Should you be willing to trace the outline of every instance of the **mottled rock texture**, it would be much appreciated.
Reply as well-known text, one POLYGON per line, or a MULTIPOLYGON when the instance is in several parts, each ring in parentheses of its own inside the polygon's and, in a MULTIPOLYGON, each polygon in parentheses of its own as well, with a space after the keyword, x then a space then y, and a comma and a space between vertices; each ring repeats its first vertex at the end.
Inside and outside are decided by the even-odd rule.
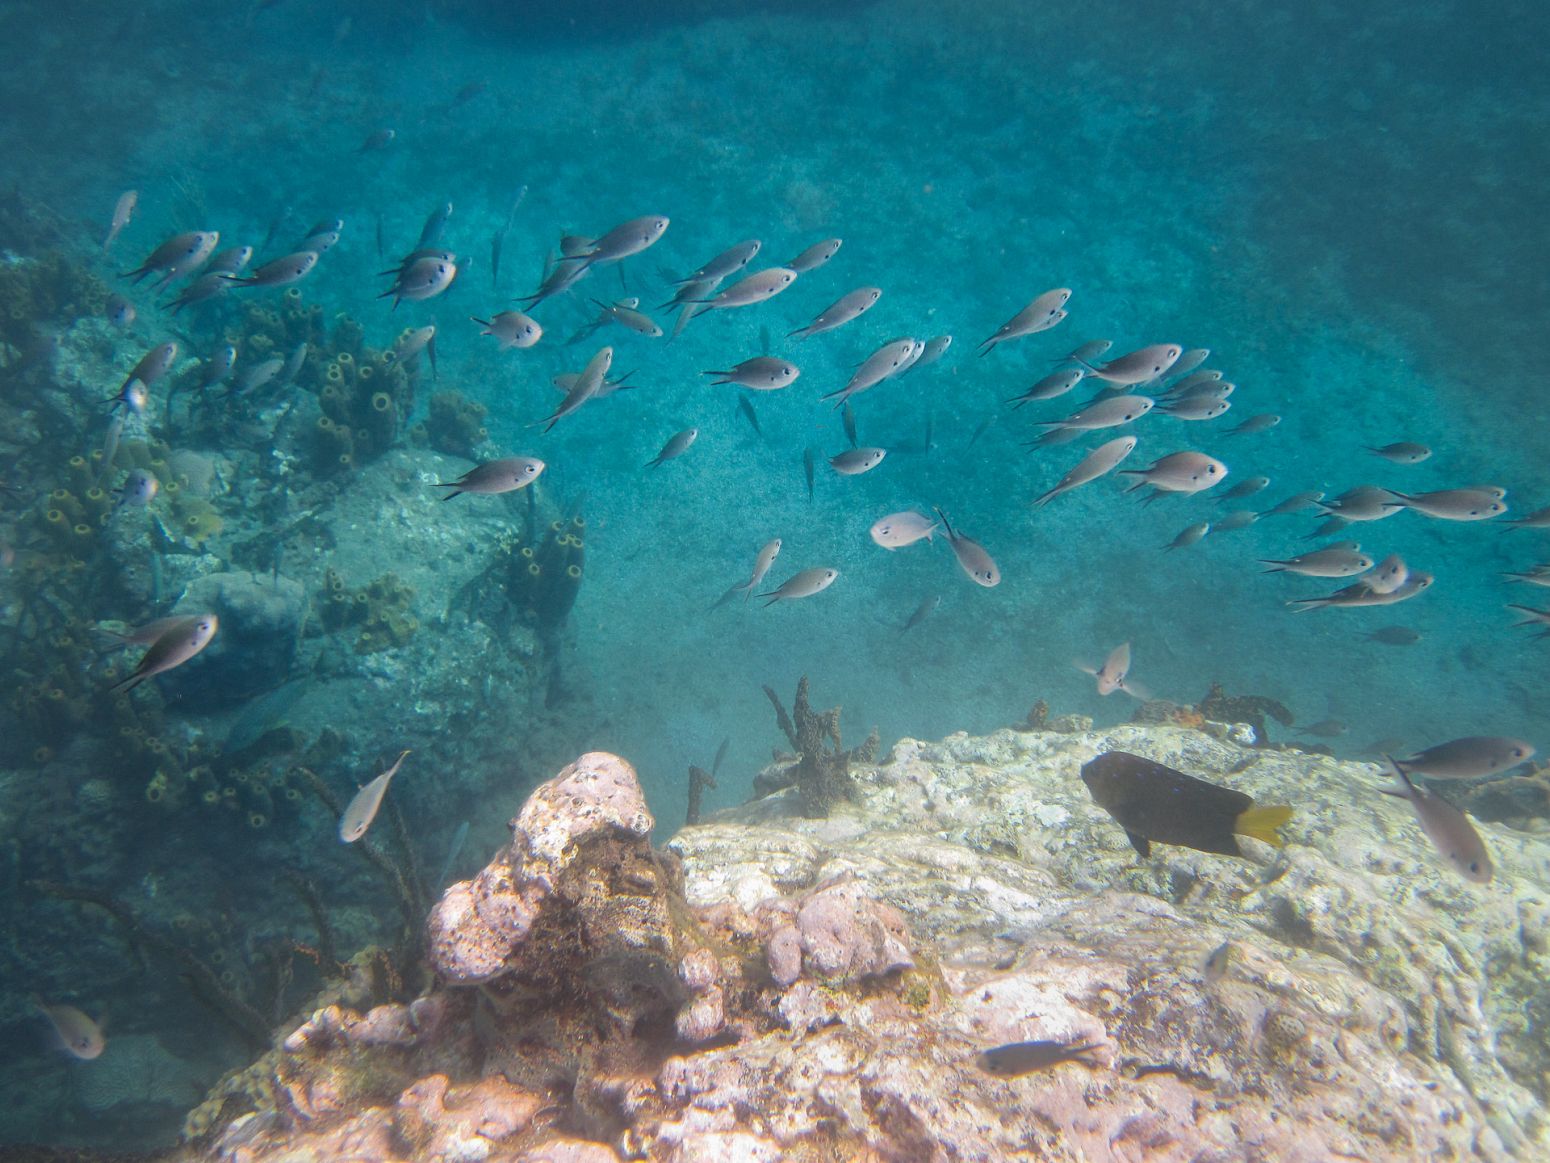
POLYGON ((1223 733, 1153 725, 1074 733, 1043 731, 899 744, 882 764, 853 767, 854 795, 825 819, 802 818, 797 788, 683 831, 661 852, 648 847, 651 822, 628 764, 589 754, 537 791, 513 824, 513 840, 476 879, 450 888, 430 921, 431 954, 445 984, 418 1008, 316 1015, 267 1066, 277 1100, 229 1124, 209 1148, 219 1158, 257 1162, 345 1152, 359 1159, 964 1160, 1401 1160, 1546 1158, 1544 1016, 1550 1009, 1550 844, 1491 825, 1482 828, 1499 871, 1484 888, 1457 879, 1435 856, 1406 805, 1377 795, 1377 769, 1293 752, 1243 749, 1223 733), (1243 860, 1159 845, 1143 862, 1077 777, 1081 764, 1108 749, 1128 750, 1296 810, 1280 851, 1250 840, 1243 860), (1067 1063, 1020 1077, 993 1077, 977 1063, 980 1050, 1023 1039, 1097 1043, 1092 1064, 1067 1063))

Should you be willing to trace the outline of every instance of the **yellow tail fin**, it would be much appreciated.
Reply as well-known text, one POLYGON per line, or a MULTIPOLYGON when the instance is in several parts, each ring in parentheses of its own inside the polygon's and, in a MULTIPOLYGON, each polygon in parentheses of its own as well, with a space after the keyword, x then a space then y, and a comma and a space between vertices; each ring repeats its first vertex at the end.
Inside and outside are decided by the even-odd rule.
POLYGON ((1238 816, 1234 830, 1238 834, 1260 840, 1278 848, 1283 846, 1284 842, 1276 830, 1289 821, 1293 812, 1292 807, 1284 805, 1253 806, 1238 816))

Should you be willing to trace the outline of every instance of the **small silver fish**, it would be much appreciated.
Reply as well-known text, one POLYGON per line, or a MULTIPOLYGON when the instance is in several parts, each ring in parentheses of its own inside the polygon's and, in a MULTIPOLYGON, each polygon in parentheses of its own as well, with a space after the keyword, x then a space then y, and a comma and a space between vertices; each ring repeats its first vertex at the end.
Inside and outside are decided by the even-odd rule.
POLYGON ((674 434, 664 445, 657 455, 647 462, 645 467, 655 468, 668 461, 682 456, 697 439, 699 432, 698 428, 692 427, 674 434))
POLYGON ((1282 418, 1276 414, 1257 414, 1248 418, 1229 431, 1227 435, 1247 435, 1259 433, 1274 427, 1280 423, 1282 418))
POLYGON ((1181 531, 1169 544, 1163 547, 1164 551, 1185 548, 1195 544, 1204 538, 1213 529, 1210 522, 1202 522, 1190 526, 1181 531))
POLYGON ((887 454, 887 450, 879 447, 864 446, 846 450, 828 459, 833 471, 842 475, 858 475, 868 472, 881 464, 887 454))
POLYGON ((953 335, 945 334, 934 337, 926 342, 920 356, 914 366, 918 368, 927 366, 942 358, 953 342, 953 335))
POLYGON ((653 338, 662 336, 663 330, 654 320, 636 308, 639 300, 632 298, 609 304, 596 300, 592 300, 604 313, 605 319, 613 321, 638 334, 653 338))
POLYGON ((96 627, 97 631, 113 640, 116 647, 135 646, 147 646, 154 642, 169 630, 188 621, 188 615, 174 615, 153 620, 142 625, 120 631, 103 626, 96 627))
POLYGON ((128 474, 124 482, 117 491, 118 499, 115 504, 115 509, 126 507, 143 507, 149 504, 159 490, 159 482, 154 475, 143 469, 133 469, 128 474))
POLYGON ((82 1060, 93 1060, 99 1057, 105 1049, 106 1039, 99 1025, 78 1008, 67 1005, 47 1005, 40 999, 34 998, 35 1007, 50 1021, 60 1047, 75 1058, 82 1060))
POLYGON ((940 525, 929 517, 913 510, 906 510, 887 515, 874 522, 869 531, 871 538, 877 545, 891 551, 914 544, 923 539, 932 540, 935 531, 940 525))
POLYGON ((490 320, 470 317, 483 328, 481 334, 496 337, 499 350, 526 349, 537 343, 543 334, 542 327, 534 320, 522 312, 511 310, 494 314, 490 320))
POLYGON ((218 628, 218 617, 214 614, 201 614, 184 618, 164 631, 149 647, 134 671, 109 689, 114 693, 127 692, 147 679, 170 670, 185 663, 203 650, 213 638, 218 628))
POLYGON ((924 345, 909 336, 885 343, 860 364, 844 387, 820 397, 824 400, 836 400, 835 408, 839 408, 852 396, 868 390, 904 369, 917 358, 924 345))
POLYGON ((590 273, 589 267, 582 262, 562 260, 548 268, 539 289, 535 292, 519 300, 527 310, 531 310, 545 300, 563 292, 590 273))
POLYGON ((121 194, 117 200, 111 217, 110 226, 101 248, 103 253, 107 253, 118 236, 132 218, 138 203, 138 191, 131 189, 121 194))
POLYGON ((403 331, 395 342, 392 350, 396 360, 401 363, 412 359, 422 351, 426 351, 430 357, 433 365, 435 361, 435 339, 438 332, 435 323, 416 328, 410 328, 403 331))
POLYGON ((232 279, 230 275, 220 272, 212 272, 203 274, 186 286, 183 291, 168 303, 171 312, 176 315, 186 308, 215 300, 226 295, 232 286, 232 279))
POLYGON ((1395 504, 1396 495, 1389 490, 1375 486, 1358 486, 1327 502, 1319 502, 1317 507, 1327 514, 1349 522, 1363 522, 1384 519, 1395 515, 1404 508, 1404 504, 1395 504))
POLYGON ((1099 429, 1131 423, 1151 411, 1155 402, 1147 397, 1126 395, 1101 400, 1086 407, 1062 420, 1040 422, 1051 432, 1066 430, 1078 431, 1099 429))
POLYGON ((1089 374, 1114 384, 1129 386, 1148 382, 1165 374, 1182 355, 1182 348, 1176 344, 1157 344, 1139 349, 1101 365, 1088 365, 1089 374))
POLYGON ((233 386, 236 395, 244 395, 253 392, 269 384, 277 378, 285 365, 285 361, 282 357, 274 356, 258 364, 248 368, 238 376, 233 386))
POLYGON ((806 248, 793 259, 782 265, 800 274, 804 274, 827 263, 842 246, 844 240, 837 238, 829 238, 816 243, 806 248))
POLYGON ((1392 508, 1408 508, 1433 518, 1454 521, 1473 521, 1493 519, 1508 510, 1503 498, 1505 491, 1490 487, 1443 490, 1413 495, 1394 493, 1397 500, 1390 503, 1392 508))
POLYGON ((731 309, 761 303, 773 297, 789 287, 797 277, 797 272, 788 268, 776 267, 766 269, 747 276, 712 298, 692 301, 704 305, 707 310, 731 309))
POLYGON ((533 483, 547 466, 543 461, 533 457, 519 456, 499 459, 478 464, 455 482, 438 482, 436 486, 454 490, 442 499, 446 501, 464 493, 493 495, 514 491, 533 483))
POLYGON ((1391 759, 1396 768, 1407 774, 1418 774, 1435 779, 1458 780, 1480 778, 1502 773, 1531 759, 1536 751, 1533 745, 1523 740, 1507 737, 1480 737, 1472 736, 1457 739, 1431 747, 1407 759, 1391 759))
POLYGON ((225 380, 231 372, 237 358, 237 348, 232 345, 227 345, 216 352, 200 366, 197 387, 201 390, 216 386, 225 380))
POLYGON ((744 268, 759 251, 762 245, 759 240, 746 240, 722 252, 689 276, 677 281, 678 287, 700 282, 717 282, 744 268))
POLYGON ((637 254, 658 242, 671 222, 666 216, 648 215, 629 220, 607 232, 577 256, 588 265, 612 262, 637 254))
POLYGON ((451 202, 443 202, 436 207, 428 217, 418 238, 417 248, 423 249, 436 246, 439 242, 447 222, 453 213, 454 207, 451 202))
POLYGON ((310 347, 306 342, 300 342, 285 359, 284 363, 277 377, 277 387, 283 387, 293 382, 305 363, 310 347))
POLYGON ((180 273, 194 269, 211 255, 219 240, 219 232, 194 231, 174 236, 157 247, 138 267, 122 276, 137 283, 148 274, 166 273, 157 285, 164 285, 180 273))
POLYGON ((1097 692, 1100 696, 1107 696, 1118 690, 1126 689, 1125 682, 1131 663, 1131 651, 1129 642, 1125 642, 1113 649, 1100 667, 1094 669, 1078 664, 1078 668, 1095 676, 1097 692))
POLYGON ((131 371, 121 387, 121 391, 133 382, 137 382, 148 388, 152 386, 168 372, 176 360, 180 348, 175 341, 170 341, 157 346, 145 354, 131 371))
POLYGON ((1321 597, 1288 601, 1287 606, 1300 613, 1322 608, 1353 608, 1390 605, 1412 598, 1430 587, 1436 578, 1431 574, 1413 570, 1402 585, 1389 594, 1376 594, 1360 581, 1333 594, 1321 597))
POLYGON ((340 841, 351 844, 363 837, 376 817, 391 781, 410 751, 404 750, 391 767, 360 788, 347 806, 341 817, 339 828, 340 841))
POLYGON ((1185 451, 1172 454, 1159 459, 1145 470, 1121 470, 1120 475, 1137 477, 1137 481, 1127 493, 1148 485, 1159 491, 1191 495, 1219 484, 1227 475, 1228 469, 1223 463, 1202 453, 1185 451))
POLYGON ((724 601, 737 592, 742 592, 746 602, 764 579, 778 556, 782 546, 782 539, 774 538, 764 545, 757 556, 749 581, 740 585, 734 586, 722 597, 724 601))
POLYGON ((936 512, 948 537, 950 546, 961 569, 978 585, 988 588, 998 585, 1001 579, 999 568, 984 548, 976 541, 957 532, 950 524, 942 511, 938 508, 936 512))
POLYGON ((839 577, 839 571, 831 568, 819 567, 802 570, 793 575, 777 589, 757 596, 771 599, 765 603, 766 607, 782 601, 790 601, 810 597, 828 588, 839 577))
POLYGON ((396 136, 396 131, 391 128, 381 128, 368 135, 356 152, 362 154, 383 149, 393 142, 396 136))
POLYGON ((1061 311, 1073 292, 1068 288, 1055 288, 1039 295, 1017 313, 981 344, 981 357, 999 344, 1037 333, 1053 327, 1063 316, 1061 311))
POLYGON ((799 340, 835 329, 858 318, 879 301, 882 291, 879 287, 863 286, 847 293, 823 310, 808 324, 789 333, 788 338, 799 340))
POLYGON ((577 377, 565 398, 551 415, 531 426, 545 425, 545 432, 550 431, 559 420, 575 412, 596 395, 603 384, 613 358, 613 348, 604 346, 596 353, 577 377))
POLYGON ((1403 559, 1397 554, 1391 554, 1380 562, 1368 573, 1362 577, 1362 583, 1371 591, 1378 594, 1390 594, 1401 587, 1409 576, 1409 570, 1403 559))
POLYGON ((244 270, 250 262, 254 254, 254 247, 245 245, 226 249, 214 255, 210 260, 204 271, 204 275, 215 274, 237 274, 244 270))
POLYGON ((1244 479, 1218 497, 1217 501, 1218 505, 1225 501, 1242 499, 1260 492, 1268 486, 1271 478, 1261 475, 1244 479))
POLYGON ((1039 507, 1048 503, 1057 496, 1098 479, 1117 468, 1136 447, 1137 438, 1132 435, 1113 439, 1097 447, 1064 475, 1056 485, 1034 501, 1034 506, 1039 507))
POLYGON ((445 260, 435 256, 428 256, 414 262, 401 272, 392 287, 377 297, 394 297, 394 310, 403 301, 424 301, 444 293, 452 284, 458 273, 458 267, 455 261, 445 260))
POLYGON ((1406 773, 1390 759, 1386 765, 1399 782, 1399 787, 1379 789, 1382 794, 1408 800, 1415 812, 1421 828, 1447 863, 1468 880, 1479 885, 1492 880, 1493 866, 1484 843, 1464 813, 1434 794, 1413 784, 1406 773))
POLYGON ((134 323, 137 313, 133 304, 122 296, 115 293, 108 296, 105 307, 105 315, 111 325, 121 330, 126 329, 134 323))
POLYGON ((1432 456, 1432 450, 1424 445, 1412 442, 1398 442, 1380 447, 1368 446, 1367 451, 1394 463, 1408 465, 1420 463, 1432 456))
POLYGON ((1360 546, 1357 542, 1345 541, 1289 559, 1261 559, 1260 563, 1271 567, 1261 572, 1290 572, 1312 577, 1339 578, 1365 573, 1373 567, 1374 559, 1360 552, 1360 546))
POLYGON ((922 600, 915 610, 900 628, 900 634, 905 633, 917 626, 935 611, 940 605, 942 599, 940 595, 932 595, 922 600))
POLYGON ((1043 377, 1018 396, 1008 398, 1005 402, 1019 408, 1028 403, 1052 399, 1071 391, 1086 375, 1085 369, 1077 367, 1059 369, 1043 377))
POLYGON ((1215 396, 1188 396, 1168 405, 1158 407, 1158 413, 1183 421, 1200 422, 1215 420, 1232 407, 1230 401, 1215 396))
POLYGON ((1295 494, 1280 502, 1271 509, 1261 513, 1262 517, 1291 514, 1317 506, 1325 494, 1321 491, 1307 491, 1295 494))
POLYGON ((758 356, 743 361, 728 370, 708 370, 702 374, 721 377, 712 382, 717 385, 732 383, 756 390, 767 391, 778 390, 790 386, 800 375, 799 367, 786 360, 770 356, 758 356))
POLYGON ((249 276, 230 275, 225 277, 231 282, 241 287, 256 289, 287 286, 295 283, 306 277, 315 267, 319 258, 318 252, 307 250, 287 255, 260 266, 249 276))
POLYGON ((1257 522, 1260 516, 1258 512, 1248 509, 1242 509, 1229 512, 1212 523, 1211 531, 1215 534, 1222 534, 1243 529, 1257 522))

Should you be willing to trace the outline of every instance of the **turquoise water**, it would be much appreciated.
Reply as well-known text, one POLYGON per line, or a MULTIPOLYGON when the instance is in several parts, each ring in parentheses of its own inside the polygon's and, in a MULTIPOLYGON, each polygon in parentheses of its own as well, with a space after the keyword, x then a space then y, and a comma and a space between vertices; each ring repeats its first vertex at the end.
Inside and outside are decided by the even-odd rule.
POLYGON ((338 914, 342 952, 394 937, 392 903, 307 793, 257 829, 145 800, 158 762, 123 743, 103 667, 77 622, 149 620, 200 575, 244 568, 307 594, 312 630, 283 658, 226 645, 135 701, 171 700, 145 722, 185 748, 223 737, 248 699, 299 675, 311 686, 284 715, 298 734, 259 762, 269 772, 305 761, 342 797, 413 748, 393 795, 411 818, 420 867, 439 868, 464 820, 470 837, 453 870, 477 868, 530 786, 583 749, 615 749, 639 766, 664 832, 682 820, 686 770, 730 743, 711 806, 740 802, 780 738, 763 692, 810 675, 816 702, 843 705, 848 740, 985 731, 1019 722, 1036 700, 1112 723, 1135 709, 1071 665, 1131 642, 1134 676, 1158 697, 1193 704, 1212 684, 1285 702, 1302 724, 1339 720, 1336 754, 1485 733, 1545 741, 1543 648, 1505 606, 1544 603, 1499 575, 1550 558, 1546 532, 1399 516, 1351 530, 1377 558, 1396 551, 1437 583, 1403 606, 1293 614, 1283 603, 1346 583, 1260 575, 1255 560, 1305 551, 1316 517, 1282 515, 1173 553, 1160 552, 1180 529, 1236 507, 1210 493, 1138 506, 1111 477, 1033 510, 1029 506, 1099 438, 1027 452, 1035 421, 1074 412, 1089 388, 1014 412, 1003 404, 1085 339, 1204 347, 1237 388, 1227 417, 1203 424, 1146 416, 1128 469, 1188 447, 1273 483, 1243 504, 1261 509, 1304 489, 1506 487, 1512 517, 1550 504, 1545 468, 1547 84, 1534 51, 1550 23, 1540 6, 1509 3, 1280 10, 1265 6, 1087 4, 1071 11, 979 4, 574 6, 302 5, 159 5, 124 12, 5 4, 0 247, 19 260, 58 254, 137 306, 127 333, 100 319, 101 290, 82 293, 75 316, 25 303, 23 323, 59 340, 53 389, 10 332, 0 435, 0 538, 17 556, 0 583, 14 686, 33 683, 37 580, 66 568, 39 522, 72 457, 100 446, 105 420, 93 406, 151 346, 175 337, 186 361, 153 390, 145 434, 220 461, 209 504, 224 524, 197 552, 163 553, 139 524, 89 544, 53 618, 77 632, 50 657, 81 684, 81 714, 46 731, 6 710, 3 800, 8 827, 6 1055, 48 1082, 6 1122, 8 1140, 165 1142, 197 1090, 191 1082, 159 1104, 84 1105, 77 1065, 45 1051, 30 993, 107 1013, 116 1036, 155 1034, 205 1083, 252 1052, 149 951, 142 963, 99 913, 37 892, 39 878, 112 892, 145 922, 225 964, 231 992, 268 1006, 283 944, 314 939, 306 911, 275 877, 296 868, 338 914), (344 311, 383 349, 407 326, 437 324, 437 365, 385 456, 326 475, 306 450, 323 371, 309 364, 294 386, 234 403, 213 392, 198 423, 167 431, 166 387, 248 323, 239 303, 282 304, 280 290, 245 290, 174 316, 121 273, 175 232, 207 228, 276 258, 313 223, 340 217, 342 238, 298 289, 330 325, 344 311), (526 521, 526 496, 440 499, 433 485, 472 463, 423 448, 408 432, 435 392, 455 390, 488 409, 478 457, 540 456, 539 517, 585 519, 585 574, 573 609, 540 663, 512 656, 484 590, 459 601, 436 587, 526 521), (743 238, 764 241, 751 269, 784 261, 826 236, 845 240, 835 258, 765 305, 698 317, 671 343, 611 329, 567 347, 601 298, 665 302, 671 282, 743 238), (531 350, 499 352, 473 323, 535 289, 562 233, 592 235, 646 213, 672 219, 662 241, 532 310, 546 336, 531 350), (860 441, 895 449, 873 473, 804 482, 803 452, 847 447, 838 413, 819 400, 886 339, 954 335, 946 357, 856 399, 860 441), (413 644, 364 654, 324 615, 328 567, 359 588, 391 569, 412 588, 413 644), (866 533, 884 513, 935 505, 995 557, 1002 584, 976 588, 939 540, 887 554, 866 533), (413 247, 428 213, 452 203, 442 239, 463 270, 446 295, 390 309, 379 272, 413 247), (773 584, 809 566, 840 570, 832 588, 804 602, 712 606, 778 535, 773 584), (593 402, 544 433, 555 373, 578 370, 605 340, 638 389, 593 402), (702 373, 766 352, 801 366, 791 389, 751 394, 762 436, 702 373), (1066 321, 980 357, 974 347, 1037 293, 1072 287, 1066 321), (845 328, 795 344, 782 337, 861 284, 884 288, 877 307, 845 328), (117 197, 134 188, 140 205, 106 259, 98 249, 117 197), (1405 439, 1435 449, 1423 465, 1392 465, 1364 449, 1405 439), (701 436, 680 460, 643 469, 671 434, 695 425, 701 436), (1361 634, 1395 624, 1421 633, 1414 646, 1377 645, 1361 634), (1262 411, 1285 417, 1268 433, 1228 437, 1232 425, 1262 411), (907 635, 898 629, 925 598, 942 605, 907 635), (496 280, 490 242, 510 217, 496 280), (385 482, 351 501, 355 473, 385 482))

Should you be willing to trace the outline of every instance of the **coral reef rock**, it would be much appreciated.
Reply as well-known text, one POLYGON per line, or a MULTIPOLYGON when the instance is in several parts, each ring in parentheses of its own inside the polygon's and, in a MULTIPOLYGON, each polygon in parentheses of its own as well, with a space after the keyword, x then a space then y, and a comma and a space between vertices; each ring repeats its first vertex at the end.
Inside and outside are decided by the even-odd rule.
POLYGON ((274 1099, 210 1129, 216 1158, 247 1163, 304 1157, 538 1159, 1180 1160, 1493 1159, 1544 1157, 1550 1146, 1544 1107, 1550 1052, 1535 1029, 1550 1000, 1550 843, 1483 824, 1498 874, 1486 887, 1466 883, 1442 865, 1405 804, 1379 796, 1376 768, 1297 752, 1246 748, 1216 734, 1170 725, 1130 725, 1105 730, 1017 732, 898 744, 882 763, 852 766, 853 794, 823 819, 803 818, 796 794, 719 813, 652 850, 649 815, 632 768, 614 755, 587 754, 537 790, 512 823, 512 840, 477 877, 449 888, 430 918, 429 952, 443 984, 408 1007, 320 1011, 265 1062, 274 1099), (1118 748, 1297 809, 1280 851, 1251 840, 1241 860, 1160 844, 1142 861, 1078 778, 1082 763, 1118 748), (1025 1072, 988 1070, 984 1050, 1025 1040, 1091 1048, 1084 1056, 1025 1072))

